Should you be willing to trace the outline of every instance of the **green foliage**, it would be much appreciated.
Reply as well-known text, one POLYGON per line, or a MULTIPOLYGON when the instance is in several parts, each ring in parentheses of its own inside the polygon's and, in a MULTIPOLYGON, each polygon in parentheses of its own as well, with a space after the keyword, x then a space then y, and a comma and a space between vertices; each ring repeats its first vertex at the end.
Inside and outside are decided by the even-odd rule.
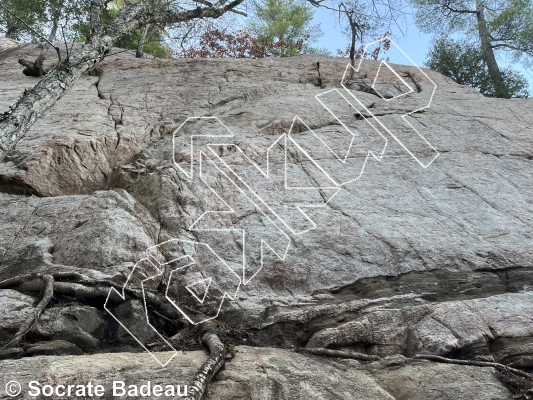
POLYGON ((445 33, 464 32, 470 35, 478 35, 479 24, 483 24, 488 29, 491 45, 495 51, 505 51, 511 53, 515 61, 521 61, 530 66, 533 64, 533 2, 529 0, 480 0, 486 22, 477 22, 476 0, 410 0, 417 9, 416 18, 417 25, 423 32, 440 34, 445 33))
POLYGON ((497 41, 496 45, 503 49, 510 52, 515 62, 522 61, 529 68, 533 65, 533 3, 529 0, 509 0, 506 7, 500 13, 493 15, 487 26, 492 35, 497 41))
MULTIPOLYGON (((476 45, 463 40, 458 41, 441 36, 433 41, 433 46, 428 54, 425 66, 433 70, 451 78, 459 84, 466 85, 476 88, 482 94, 489 97, 496 97, 496 92, 495 85, 486 66, 482 50, 476 45)), ((510 69, 502 70, 503 81, 507 91, 513 97, 518 97, 529 98, 528 81, 519 73, 510 69)))
POLYGON ((19 40, 29 39, 33 39, 35 35, 21 20, 22 20, 35 31, 42 35, 42 26, 47 22, 46 7, 46 3, 41 0, 0 0, 1 7, 0 8, 0 29, 6 37, 19 40), (4 11, 4 7, 8 10, 11 12, 4 11))
MULTIPOLYGON (((424 31, 429 33, 446 34, 454 32, 462 32, 471 38, 477 36, 479 49, 471 44, 459 56, 457 51, 452 51, 452 47, 448 46, 447 51, 462 59, 461 68, 468 68, 461 74, 469 77, 469 84, 477 88, 483 93, 491 96, 496 92, 498 97, 508 98, 513 95, 524 95, 527 85, 525 78, 519 74, 509 69, 501 71, 497 64, 497 55, 506 52, 514 62, 522 62, 526 68, 533 66, 533 3, 529 0, 409 0, 417 7, 416 24, 424 31), (488 79, 486 68, 487 67, 493 79, 488 79), (481 54, 484 62, 478 57, 481 54)), ((457 76, 458 71, 456 66, 455 71, 457 76)))
POLYGON ((410 0, 417 10, 415 15, 416 23, 420 30, 426 33, 450 33, 467 30, 473 26, 476 22, 475 14, 471 13, 453 13, 449 8, 457 10, 475 10, 475 1, 469 0, 410 0))
MULTIPOLYGON (((167 58, 168 56, 167 49, 161 45, 162 35, 161 31, 156 27, 150 26, 147 33, 144 46, 144 52, 151 55, 161 58, 167 58)), ((136 50, 141 34, 141 30, 139 29, 130 34, 123 37, 116 42, 115 42, 114 46, 125 49, 136 50)), ((107 8, 103 10, 102 21, 104 28, 108 26, 113 21, 123 5, 120 1, 117 1, 109 4, 107 8)), ((88 22, 85 22, 73 25, 73 35, 75 40, 82 41, 86 41, 90 31, 88 22)))
POLYGON ((61 26, 60 32, 68 35, 71 25, 75 22, 85 19, 90 5, 90 0, 0 0, 0 3, 3 7, 0 7, 0 32, 2 32, 8 37, 23 41, 39 42, 43 42, 43 37, 49 37, 53 21, 57 21, 59 26, 61 26), (3 8, 4 6, 8 11, 3 8))
MULTIPOLYGON (((167 49, 160 44, 162 39, 160 31, 151 27, 150 26, 147 33, 144 46, 144 52, 151 55, 161 58, 167 58, 168 54, 167 49)), ((131 35, 125 36, 115 43, 115 46, 120 48, 136 50, 139 40, 141 36, 141 30, 137 29, 131 35)))
POLYGON ((315 53, 328 54, 327 50, 315 48, 308 44, 315 42, 323 35, 319 25, 311 25, 314 13, 311 5, 303 0, 266 0, 260 1, 256 0, 253 2, 254 12, 254 16, 249 24, 249 31, 256 36, 265 38, 268 44, 284 42, 286 45, 272 50, 272 55, 281 57, 294 56, 299 54, 295 48, 298 41, 304 41, 303 49, 305 53, 315 53))

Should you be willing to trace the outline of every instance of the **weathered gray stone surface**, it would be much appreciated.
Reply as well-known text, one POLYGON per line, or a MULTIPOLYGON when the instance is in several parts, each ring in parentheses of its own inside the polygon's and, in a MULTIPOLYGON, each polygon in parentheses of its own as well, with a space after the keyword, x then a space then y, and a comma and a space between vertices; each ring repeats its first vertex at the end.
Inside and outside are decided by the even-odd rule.
POLYGON ((51 341, 41 342, 31 345, 27 348, 25 353, 29 356, 50 355, 82 355, 83 353, 77 346, 67 341, 61 340, 53 340, 51 341))
MULTIPOLYGON (((288 132, 296 115, 341 154, 347 150, 346 133, 339 123, 315 98, 334 99, 346 65, 345 59, 320 57, 322 86, 318 85, 315 56, 259 60, 139 60, 126 53, 111 56, 55 105, 49 114, 38 121, 0 167, 0 280, 31 272, 77 272, 123 285, 136 262, 149 255, 161 265, 184 253, 201 260, 201 249, 155 247, 171 238, 207 243, 241 276, 242 238, 233 229, 245 229, 250 247, 246 278, 257 272, 247 285, 242 285, 235 301, 226 301, 218 317, 231 328, 253 333, 256 343, 270 348, 241 351, 210 389, 212 398, 224 398, 241 386, 249 398, 269 398, 272 389, 289 398, 297 374, 312 382, 305 363, 320 363, 320 370, 356 385, 360 372, 339 368, 332 361, 285 352, 281 359, 302 357, 301 367, 264 366, 273 374, 253 373, 257 357, 280 352, 272 347, 339 347, 383 356, 425 354, 500 362, 520 367, 533 367, 533 100, 488 98, 430 71, 424 71, 438 85, 430 108, 406 118, 441 155, 425 169, 383 129, 387 142, 381 162, 369 157, 360 179, 347 184, 324 206, 332 191, 312 189, 332 182, 295 147, 290 147, 288 184, 312 190, 287 190, 284 186, 284 149, 281 141, 270 150, 270 178, 266 180, 243 154, 265 169, 268 149, 284 133, 288 132), (313 227, 294 207, 303 202, 323 206, 308 212, 317 227, 301 235, 293 233, 260 204, 262 212, 228 178, 233 170, 295 231, 313 227), (214 190, 198 179, 198 152, 192 180, 173 161, 189 172, 191 134, 229 135, 217 121, 204 120, 182 125, 188 117, 217 117, 235 136, 194 140, 214 164, 203 158, 204 179, 214 190), (268 251, 261 271, 259 244, 263 239, 282 251, 286 243, 280 229, 290 237, 290 247, 284 261, 268 251), (213 156, 206 143, 224 143, 213 148, 220 158, 213 156)), ((337 182, 351 181, 360 174, 368 149, 379 154, 386 142, 369 127, 370 111, 401 137, 412 152, 426 162, 432 154, 424 143, 413 139, 400 116, 426 104, 434 87, 415 67, 392 65, 417 90, 398 99, 386 100, 373 93, 370 80, 380 64, 366 60, 349 88, 368 109, 358 113, 333 99, 334 110, 356 135, 346 164, 341 163, 300 123, 291 134, 337 182)), ((397 370, 386 368, 365 371, 375 380, 376 392, 396 398, 468 398, 469 390, 488 400, 510 395, 489 369, 411 362, 397 370), (445 377, 432 390, 431 373, 445 377), (413 384, 400 387, 403 376, 411 376, 413 384), (475 382, 467 383, 470 372, 476 376, 475 382), (413 387, 429 388, 414 394, 413 387)), ((103 310, 103 297, 88 304, 76 299, 57 296, 27 337, 28 341, 69 340, 84 351, 137 350, 129 344, 124 333, 103 310), (68 321, 68 315, 82 316, 83 322, 68 321)), ((22 74, 16 59, 37 54, 35 46, 0 43, 0 111, 6 110, 22 91, 37 81, 22 74)), ((8 340, 35 304, 34 298, 7 288, 0 290, 0 340, 8 340)), ((178 299, 205 312, 216 310, 222 287, 231 285, 231 276, 213 284, 202 308, 191 297, 178 299)), ((383 74, 375 87, 388 98, 402 93, 402 87, 383 74)), ((204 277, 211 266, 204 262, 204 267, 172 278, 182 286, 204 277)), ((154 324, 170 336, 179 329, 157 316, 154 324)), ((324 384, 323 398, 343 398, 335 384, 324 384)), ((172 265, 151 288, 164 291, 172 265)), ((170 292, 182 294, 175 283, 170 292)))
POLYGON ((508 390, 502 387, 497 377, 497 372, 491 368, 478 368, 470 366, 465 366, 445 364, 434 364, 427 362, 401 360, 401 358, 386 360, 382 362, 374 362, 364 367, 370 374, 376 383, 392 395, 397 400, 420 400, 427 399, 466 400, 478 396, 483 399, 491 400, 512 398, 512 396, 508 390))
POLYGON ((17 331, 19 327, 30 314, 35 300, 31 297, 11 289, 0 290, 0 313, 2 317, 0 324, 0 336, 1 340, 5 340, 9 338, 9 336, 17 331))
POLYGON ((89 273, 94 277, 115 276, 126 268, 121 265, 128 264, 130 270, 132 262, 143 257, 147 248, 154 245, 157 241, 159 226, 152 216, 125 191, 99 191, 92 195, 64 196, 43 198, 33 197, 3 201, 0 212, 3 229, 0 251, 2 255, 2 276, 6 278, 23 273, 42 271, 76 270, 89 273))
MULTIPOLYGON (((287 350, 264 348, 253 348, 244 346, 238 348, 238 355, 228 363, 211 384, 205 398, 210 400, 251 399, 255 400, 272 399, 307 399, 311 398, 364 400, 369 399, 445 399, 464 400, 475 398, 482 400, 506 399, 511 397, 510 392, 496 379, 496 371, 491 368, 479 368, 464 366, 441 365, 423 361, 393 363, 389 361, 375 362, 363 367, 355 360, 334 360, 302 355, 287 350)), ((15 380, 21 383, 23 399, 33 398, 26 394, 28 380, 36 380, 42 385, 53 385, 86 384, 103 385, 106 391, 102 399, 125 398, 137 398, 133 396, 112 397, 113 381, 123 381, 127 387, 132 384, 140 387, 150 381, 152 385, 182 385, 186 385, 206 357, 205 353, 197 351, 178 354, 165 369, 154 363, 148 354, 104 354, 78 357, 74 356, 43 356, 27 359, 2 361, 0 371, 7 381, 15 380)), ((2 392, 0 398, 9 398, 2 392)))

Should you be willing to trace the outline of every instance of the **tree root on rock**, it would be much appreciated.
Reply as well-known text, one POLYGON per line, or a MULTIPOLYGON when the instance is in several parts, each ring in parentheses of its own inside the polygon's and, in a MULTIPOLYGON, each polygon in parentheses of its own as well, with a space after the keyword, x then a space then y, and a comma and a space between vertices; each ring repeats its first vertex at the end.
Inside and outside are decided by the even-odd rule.
POLYGON ((215 324, 209 320, 200 325, 200 327, 204 333, 202 336, 202 342, 208 346, 210 354, 209 358, 204 362, 194 377, 192 381, 188 386, 188 395, 185 400, 200 400, 209 384, 215 375, 224 364, 228 352, 225 345, 220 340, 216 333, 215 324))
POLYGON ((27 281, 39 278, 40 275, 30 274, 23 274, 25 275, 20 275, 1 281, 0 282, 0 289, 5 289, 22 284, 27 281))
MULTIPOLYGON (((55 279, 54 284, 54 289, 56 293, 67 295, 86 300, 93 300, 99 298, 107 298, 110 288, 116 288, 119 292, 123 290, 127 298, 136 298, 152 306, 159 308, 161 313, 171 319, 175 319, 181 316, 175 308, 165 302, 163 297, 145 289, 144 291, 137 289, 123 288, 123 285, 108 280, 94 279, 78 273, 64 273, 59 273, 49 274, 55 279), (59 281, 56 279, 71 279, 67 282, 59 281)), ((25 274, 10 278, 0 282, 0 289, 6 289, 10 288, 22 292, 26 291, 31 292, 41 291, 44 285, 43 280, 43 274, 25 274)))
POLYGON ((526 378, 533 379, 533 374, 527 373, 518 369, 513 368, 503 364, 492 362, 479 361, 471 360, 467 360, 451 359, 435 355, 418 354, 413 357, 415 359, 424 359, 432 361, 457 364, 461 365, 465 365, 485 367, 493 367, 498 369, 507 371, 514 374, 522 376, 526 378))
POLYGON ((34 62, 23 59, 18 59, 18 63, 24 66, 25 68, 23 71, 24 75, 28 76, 39 77, 46 75, 48 71, 44 69, 42 63, 44 59, 39 60, 39 59, 34 62))
POLYGON ((44 294, 43 298, 34 310, 22 325, 19 329, 15 335, 2 349, 5 349, 16 346, 23 337, 28 333, 52 298, 53 296, 54 284, 54 280, 53 276, 49 275, 45 275, 43 281, 44 279, 44 294))
POLYGON ((367 361, 375 361, 380 360, 380 357, 375 355, 369 355, 357 352, 350 351, 336 350, 329 349, 325 348, 306 348, 301 350, 302 351, 312 354, 346 358, 367 361))
MULTIPOLYGON (((30 330, 52 298, 54 292, 73 296, 77 298, 90 299, 107 296, 109 292, 109 286, 122 289, 120 285, 110 281, 94 280, 80 274, 57 274, 56 278, 61 279, 67 278, 80 281, 83 283, 54 281, 54 275, 30 274, 24 274, 0 282, 0 289, 12 288, 18 291, 40 291, 44 289, 44 296, 39 304, 20 328, 13 339, 2 348, 14 347, 30 330), (108 287, 90 285, 98 285, 107 284, 108 287)), ((208 347, 210 355, 197 372, 188 388, 188 394, 187 400, 200 400, 212 379, 224 364, 228 351, 217 334, 217 324, 212 320, 207 320, 199 325, 201 340, 208 347)), ((175 309, 168 308, 162 297, 155 293, 133 289, 125 289, 125 294, 143 300, 147 303, 158 308, 166 319, 171 321, 181 317, 175 309)), ((198 313, 183 305, 189 312, 198 313)))
MULTIPOLYGON (((125 295, 130 298, 137 298, 158 309, 157 314, 169 321, 178 320, 182 315, 170 305, 166 303, 162 295, 154 291, 124 288, 120 284, 107 280, 93 279, 82 274, 74 273, 59 273, 55 274, 27 274, 16 276, 0 282, 0 289, 12 288, 18 291, 45 291, 42 299, 14 336, 2 349, 15 347, 19 342, 31 329, 53 297, 54 292, 71 296, 82 299, 107 298, 110 286, 118 290, 123 289, 125 295), (55 279, 70 279, 66 283, 55 279)), ((220 337, 217 331, 217 323, 213 320, 207 320, 197 326, 200 339, 208 348, 210 355, 197 372, 188 388, 189 395, 186 400, 198 400, 202 398, 210 382, 224 364, 229 351, 219 337, 225 338, 224 331, 220 337)), ((423 359, 431 361, 483 367, 491 367, 533 380, 533 374, 499 363, 482 361, 451 359, 435 355, 417 354, 412 359, 423 359)), ((381 357, 350 351, 329 349, 324 347, 313 346, 296 350, 318 355, 348 358, 365 361, 378 361, 381 357)), ((205 318, 202 314, 183 306, 190 313, 196 313, 205 318)), ((179 340, 182 335, 178 334, 172 339, 179 340)))

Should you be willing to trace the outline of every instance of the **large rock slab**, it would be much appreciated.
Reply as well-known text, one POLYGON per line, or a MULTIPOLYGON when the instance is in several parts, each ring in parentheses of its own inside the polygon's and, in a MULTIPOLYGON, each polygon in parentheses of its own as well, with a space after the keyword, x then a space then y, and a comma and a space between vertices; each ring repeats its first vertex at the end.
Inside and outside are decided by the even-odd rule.
MULTIPOLYGON (((330 400, 343 399, 357 400, 376 399, 424 399, 428 400, 477 398, 481 400, 511 399, 512 395, 498 380, 496 371, 491 368, 485 368, 436 364, 424 361, 377 362, 364 366, 353 360, 330 359, 300 354, 290 351, 272 348, 254 348, 242 346, 210 385, 204 398, 224 400, 243 398, 254 400, 277 398, 283 400, 318 398, 330 400)), ((99 398, 106 399, 119 398, 128 399, 136 396, 125 396, 113 397, 113 381, 122 381, 127 389, 130 384, 140 387, 149 381, 152 388, 156 385, 180 385, 183 390, 207 356, 202 351, 179 353, 164 369, 147 354, 102 354, 87 356, 40 356, 29 359, 0 361, 0 372, 7 382, 14 380, 20 383, 22 388, 22 399, 32 398, 27 393, 29 381, 37 381, 42 385, 86 385, 90 383, 104 386, 105 394, 99 398)), ((2 390, 0 398, 9 398, 2 390)), ((159 398, 152 394, 143 398, 159 398)))
MULTIPOLYGON (((129 55, 112 56, 81 80, 32 128, 0 167, 0 280, 25 272, 74 271, 123 284, 134 264, 148 254, 165 270, 161 291, 172 277, 175 287, 215 281, 214 285, 199 287, 186 305, 217 312, 213 289, 202 302, 203 290, 241 284, 235 300, 225 301, 218 317, 232 327, 250 331, 266 345, 288 347, 321 346, 346 348, 381 355, 426 353, 498 361, 522 367, 532 366, 533 210, 533 100, 491 99, 430 71, 399 65, 391 66, 416 89, 407 95, 391 76, 380 75, 376 85, 384 99, 370 85, 380 63, 366 60, 345 92, 341 83, 347 60, 321 56, 319 83, 315 55, 283 59, 247 60, 139 60, 129 55), (202 251, 207 243, 227 264, 226 274, 235 280, 216 282, 202 251), (197 261, 190 276, 185 267, 172 276, 169 262, 185 254, 197 261), (359 100, 357 112, 346 106, 333 89, 359 100), (194 142, 206 155, 191 151, 191 136, 200 133, 214 135, 194 142), (376 116, 391 132, 381 129, 382 138, 369 127, 376 116), (337 95, 336 119, 323 105, 337 95), (297 208, 303 202, 317 206, 304 217, 297 208), (350 128, 357 146, 350 148, 344 126, 350 128), (175 250, 161 243, 173 239, 181 241, 175 250), (431 106, 401 118, 426 103, 431 96, 431 106), (427 161, 436 154, 427 143, 441 154, 428 166, 427 161), (366 159, 369 150, 384 157, 366 159), (348 155, 344 164, 333 151, 348 155), (263 240, 278 254, 260 247, 263 240), (244 276, 242 263, 245 244, 247 249, 244 276), (331 185, 341 189, 332 199, 331 185), (426 142, 408 128, 416 127, 426 142), (197 176, 201 157, 204 175, 197 176), (289 133, 300 148, 283 135, 289 133)), ((344 371, 334 362, 270 348, 242 350, 222 374, 228 377, 212 384, 212 398, 235 398, 242 387, 259 398, 275 395, 288 397, 315 389, 328 399, 359 391, 360 372, 344 371), (332 382, 310 372, 312 368, 326 372, 332 382), (268 373, 254 372, 259 359, 268 373), (306 384, 298 387, 292 376, 300 376, 306 384)), ((465 393, 486 399, 505 398, 507 391, 495 381, 493 370, 434 365, 416 361, 386 372, 362 371, 378 381, 363 398, 463 396, 460 383, 472 372, 486 389, 466 384, 465 393), (440 387, 414 394, 415 385, 428 386, 431 375, 445 374, 440 387), (410 375, 415 383, 399 388, 402 377, 410 375)), ((0 108, 4 110, 37 79, 22 75, 16 59, 37 54, 35 45, 1 46, 0 108)), ((71 303, 47 309, 35 331, 49 340, 63 339, 77 327, 62 319, 71 303), (53 329, 56 312, 61 329, 53 329)), ((76 345, 85 350, 103 345, 93 341, 101 325, 102 304, 94 304, 95 311, 76 337, 76 345)), ((31 300, 4 291, 2 309, 29 312, 31 300)), ((1 315, 6 340, 23 318, 1 315)))
POLYGON ((467 400, 478 395, 482 399, 490 400, 503 399, 510 399, 514 396, 507 388, 503 386, 498 378, 499 373, 491 368, 480 368, 469 366, 431 363, 426 361, 407 361, 400 358, 394 358, 381 362, 372 363, 362 368, 369 372, 376 383, 392 395, 397 400, 422 400, 426 399, 467 400))
POLYGON ((129 274, 133 264, 146 256, 146 249, 157 242, 159 225, 142 206, 135 201, 126 191, 101 191, 91 196, 65 196, 49 198, 39 198, 35 197, 0 200, 0 223, 2 227, 0 234, 1 280, 21 274, 49 271, 54 272, 76 272, 87 273, 95 278, 110 277, 124 273, 129 274))
MULTIPOLYGON (((345 186, 325 207, 313 212, 317 228, 297 237, 289 233, 293 244, 285 261, 273 259, 246 289, 248 296, 307 296, 318 290, 340 287, 367 278, 441 270, 460 272, 532 268, 532 235, 531 176, 533 143, 531 137, 533 102, 520 99, 487 99, 471 88, 460 86, 439 75, 425 71, 438 86, 430 108, 412 115, 410 120, 441 155, 425 170, 390 136, 382 162, 370 158, 361 179, 345 186)), ((191 237, 185 230, 203 212, 217 207, 198 181, 190 181, 172 163, 174 154, 181 167, 187 169, 190 138, 178 132, 174 145, 170 134, 189 116, 217 116, 236 136, 222 140, 235 143, 264 169, 266 151, 291 125, 294 115, 341 146, 338 121, 313 97, 339 87, 347 61, 337 58, 321 58, 322 86, 317 86, 314 55, 288 59, 246 60, 138 60, 123 56, 109 58, 99 70, 99 76, 87 76, 31 129, 6 162, 0 164, 0 175, 9 189, 48 195, 79 194, 117 186, 128 190, 162 223, 161 238, 191 237), (116 148, 102 150, 107 140, 116 148)), ((393 66, 400 74, 416 82, 420 91, 406 95, 401 102, 388 102, 357 84, 350 86, 359 100, 388 126, 398 125, 397 116, 424 101, 433 88, 415 67, 393 66)), ((222 150, 222 159, 250 183, 255 180, 254 169, 231 146, 222 150)), ((12 68, 20 54, 36 50, 26 45, 6 50, 4 64, 12 67, 2 80, 29 79, 12 68)), ((301 200, 278 189, 279 175, 265 189, 272 204, 301 200)), ((301 181, 306 185, 316 185, 322 178, 319 171, 300 160, 301 181)), ((377 70, 378 62, 363 62, 360 83, 377 70)), ((364 133, 365 120, 346 113, 348 125, 364 133)), ((227 222, 235 229, 259 223, 257 216, 240 218, 241 223, 227 222)), ((344 176, 354 171, 338 163, 331 166, 334 175, 344 176)), ((228 244, 215 241, 228 254, 240 252, 239 243, 228 244)), ((226 186, 225 196, 233 201, 237 189, 226 186)), ((204 231, 196 239, 214 241, 204 231)), ((4 85, 15 98, 14 83, 4 85)), ((333 161, 331 152, 316 153, 333 161)), ((252 271, 258 270, 258 262, 252 259, 252 271)), ((299 137, 311 134, 304 130, 299 137)))
MULTIPOLYGON (((66 194, 89 194, 103 187, 114 166, 131 159, 132 152, 125 149, 117 149, 119 138, 112 115, 113 109, 110 101, 99 97, 98 92, 99 77, 93 75, 84 75, 59 101, 49 114, 38 121, 17 147, 0 166, 0 189, 11 194, 36 194, 47 196, 66 194)), ((16 47, 4 45, 0 50, 0 110, 4 111, 17 100, 24 89, 32 87, 38 82, 38 78, 22 75, 22 68, 18 63, 18 58, 35 59, 40 50, 35 45, 22 44, 16 47)), ((51 50, 44 64, 50 66, 57 61, 57 56, 51 50)), ((82 43, 75 43, 74 50, 80 47, 82 43)), ((122 57, 127 59, 129 54, 123 53, 122 57)), ((140 151, 138 146, 133 153, 140 151)))
POLYGON ((35 305, 35 299, 12 289, 7 289, 5 290, 0 290, 0 314, 2 317, 0 320, 0 340, 5 340, 9 339, 10 335, 14 334, 23 323, 29 316, 33 310, 33 306, 35 305))
POLYGON ((340 303, 330 303, 300 306, 271 307, 267 318, 263 312, 254 313, 248 312, 246 321, 234 316, 234 321, 241 321, 240 327, 254 332, 258 341, 265 345, 318 348, 340 347, 383 357, 398 354, 411 357, 417 354, 431 354, 506 363, 511 362, 516 366, 533 367, 531 344, 533 340, 533 330, 528 316, 532 313, 533 301, 531 291, 515 294, 506 294, 477 299, 458 301, 434 302, 431 295, 404 295, 372 300, 356 300, 340 303))

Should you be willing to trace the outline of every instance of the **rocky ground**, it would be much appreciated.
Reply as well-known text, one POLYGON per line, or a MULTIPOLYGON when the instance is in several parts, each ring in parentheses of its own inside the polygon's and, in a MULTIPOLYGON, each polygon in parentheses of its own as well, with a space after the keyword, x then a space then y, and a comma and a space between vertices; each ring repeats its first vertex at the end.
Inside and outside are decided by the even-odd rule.
MULTIPOLYGON (((533 99, 489 99, 434 72, 393 64, 402 82, 384 68, 372 88, 379 62, 365 61, 351 80, 342 82, 346 59, 310 55, 284 59, 242 60, 177 60, 141 59, 119 49, 78 82, 32 129, 0 165, 0 281, 24 275, 23 281, 0 288, 0 340, 6 344, 39 303, 43 287, 38 274, 55 275, 54 297, 20 345, 0 353, 0 375, 15 380, 111 382, 116 377, 141 384, 147 380, 186 384, 207 356, 203 351, 181 351, 163 368, 123 329, 127 328, 163 361, 170 358, 168 343, 179 350, 201 349, 192 322, 199 322, 197 312, 222 322, 222 338, 234 351, 205 394, 208 399, 500 399, 525 398, 532 382, 495 367, 450 364, 412 358, 418 354, 504 364, 530 372, 533 364, 533 99), (168 305, 146 305, 155 332, 143 319, 145 308, 138 296, 119 298, 120 289, 139 290, 141 277, 151 294, 167 293, 168 305), (367 361, 308 354, 311 347, 355 351, 371 357, 367 361), (168 318, 171 302, 181 307, 182 318, 168 318), (312 204, 305 217, 297 206, 312 204), (432 105, 403 119, 399 116, 426 106, 432 105), (119 290, 105 302, 111 285, 119 290), (352 101, 352 109, 339 94, 352 101)), ((18 58, 34 58, 39 50, 33 45, 1 41, 0 46, 0 111, 5 111, 37 78, 23 76, 18 58)))

